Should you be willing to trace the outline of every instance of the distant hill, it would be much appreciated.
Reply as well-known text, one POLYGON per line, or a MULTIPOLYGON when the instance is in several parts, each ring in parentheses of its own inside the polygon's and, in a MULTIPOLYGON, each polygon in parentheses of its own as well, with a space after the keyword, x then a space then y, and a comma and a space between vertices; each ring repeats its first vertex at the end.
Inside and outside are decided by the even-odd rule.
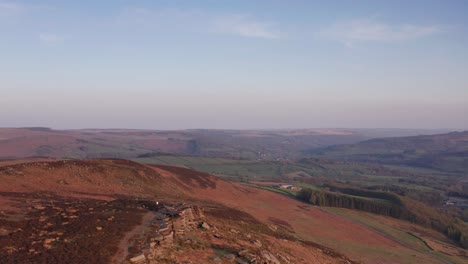
POLYGON ((0 128, 0 158, 18 158, 38 156, 45 156, 61 158, 132 158, 153 156, 161 153, 182 155, 220 157, 240 159, 261 159, 265 160, 280 159, 290 159, 299 157, 305 149, 340 144, 354 143, 369 138, 353 131, 337 130, 277 130, 265 131, 243 130, 184 130, 172 131, 107 129, 103 130, 92 129, 82 130, 55 130, 44 128, 0 128))
POLYGON ((62 158, 131 158, 155 156, 163 153, 190 156, 218 157, 234 159, 267 160, 286 159, 290 160, 304 157, 304 151, 314 148, 321 148, 341 144, 351 144, 374 138, 392 135, 393 136, 414 135, 422 132, 427 133, 433 133, 437 131, 398 129, 299 129, 277 130, 214 130, 204 129, 171 131, 149 130, 111 129, 57 130, 40 127, 33 127, 29 128, 0 128, 0 158, 18 158, 38 156, 44 156, 62 158))
POLYGON ((394 138, 383 138, 373 139, 354 144, 332 146, 319 149, 310 150, 306 152, 309 155, 335 159, 395 165, 401 165, 423 167, 441 170, 449 172, 468 172, 468 131, 431 135, 426 135, 394 138))

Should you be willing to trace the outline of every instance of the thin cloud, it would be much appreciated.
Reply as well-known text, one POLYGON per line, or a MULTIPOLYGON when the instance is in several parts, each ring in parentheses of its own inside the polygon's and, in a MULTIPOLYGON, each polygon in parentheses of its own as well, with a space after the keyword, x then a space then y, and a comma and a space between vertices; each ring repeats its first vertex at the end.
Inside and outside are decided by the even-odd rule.
POLYGON ((236 35, 244 37, 254 38, 277 39, 281 37, 279 33, 273 30, 270 23, 260 22, 243 15, 234 15, 232 16, 226 16, 221 18, 215 19, 214 23, 216 32, 218 32, 236 35))
POLYGON ((44 33, 40 33, 39 36, 39 40, 44 44, 48 46, 55 46, 61 44, 65 41, 65 38, 66 37, 55 34, 44 33))
POLYGON ((278 31, 274 30, 271 23, 259 21, 247 15, 228 14, 217 16, 200 9, 192 9, 186 10, 174 8, 158 9, 153 9, 142 7, 126 7, 122 12, 118 18, 118 22, 128 25, 136 25, 147 28, 158 28, 167 27, 184 31, 201 32, 210 32, 235 35, 243 37, 252 38, 277 39, 281 37, 278 31))
POLYGON ((10 2, 0 2, 0 16, 9 16, 16 15, 20 13, 24 10, 24 6, 21 5, 16 3, 10 2))
POLYGON ((360 42, 398 42, 412 40, 430 36, 442 32, 441 26, 421 26, 409 24, 392 25, 376 21, 373 19, 363 19, 359 20, 355 20, 344 22, 334 24, 324 29, 321 34, 329 38, 335 39, 349 45, 360 42))
POLYGON ((22 8, 22 6, 16 3, 6 2, 0 2, 0 10, 12 11, 13 10, 21 10, 22 8))
POLYGON ((195 10, 184 10, 172 8, 154 9, 147 8, 143 7, 127 7, 122 10, 121 14, 117 18, 119 22, 128 23, 138 23, 142 24, 146 23, 148 26, 155 25, 164 24, 165 22, 173 24, 174 23, 191 24, 186 21, 194 20, 200 17, 199 11, 195 10))

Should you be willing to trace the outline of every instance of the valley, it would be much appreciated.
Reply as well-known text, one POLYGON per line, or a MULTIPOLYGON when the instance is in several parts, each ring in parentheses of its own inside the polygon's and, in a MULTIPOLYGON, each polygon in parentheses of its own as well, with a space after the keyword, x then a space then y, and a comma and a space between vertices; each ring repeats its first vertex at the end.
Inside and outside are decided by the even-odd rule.
MULTIPOLYGON (((29 148, 18 148, 15 158, 4 156, 0 164, 1 224, 0 245, 5 263, 14 263, 15 259, 40 263, 77 263, 90 258, 98 244, 101 254, 92 258, 98 262, 129 263, 198 263, 202 259, 207 263, 413 263, 416 259, 425 263, 464 263, 468 258, 464 243, 466 235, 466 210, 461 202, 454 203, 464 197, 466 176, 463 172, 385 160, 355 160, 324 154, 342 145, 317 148, 318 154, 309 154, 293 146, 287 150, 298 158, 293 159, 232 157, 229 150, 223 154, 191 155, 177 152, 177 146, 165 142, 166 153, 157 148, 139 149, 135 144, 131 155, 121 144, 112 143, 114 156, 124 156, 131 160, 116 158, 71 158, 59 151, 50 156, 28 157, 29 148)), ((61 136, 54 138, 56 132, 46 131, 49 135, 40 138, 54 145, 53 150, 74 149, 61 136)), ((143 132, 113 132, 120 136, 119 141, 134 142, 143 132)), ((94 147, 90 140, 86 152, 91 157, 103 154, 94 147)), ((248 149, 249 143, 236 144, 237 149, 248 149)), ((461 150, 465 141, 458 139, 456 147, 461 150)), ((8 139, 0 145, 7 146, 13 141, 8 139)), ((33 129, 33 133, 44 131, 33 129)))

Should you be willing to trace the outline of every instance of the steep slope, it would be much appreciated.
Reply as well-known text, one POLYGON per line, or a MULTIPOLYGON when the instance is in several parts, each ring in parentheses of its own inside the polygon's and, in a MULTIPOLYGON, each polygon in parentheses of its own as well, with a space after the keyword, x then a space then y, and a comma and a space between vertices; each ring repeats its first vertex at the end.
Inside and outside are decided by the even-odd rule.
MULTIPOLYGON (((130 241, 126 241, 126 235, 137 230, 151 230, 151 220, 161 207, 153 203, 160 201, 168 208, 178 208, 179 212, 202 207, 206 218, 191 218, 182 224, 185 235, 174 237, 168 250, 164 251, 158 261, 171 264, 173 260, 197 262, 202 259, 228 264, 236 258, 265 259, 274 256, 281 263, 349 263, 353 261, 336 252, 341 252, 355 261, 366 263, 413 263, 415 259, 427 263, 444 263, 438 259, 415 250, 360 224, 275 193, 225 181, 217 177, 183 168, 167 166, 148 166, 125 160, 66 160, 33 162, 11 165, 0 165, 0 209, 2 213, 0 219, 0 247, 4 248, 2 259, 18 258, 26 260, 40 259, 45 263, 58 263, 57 249, 63 250, 69 258, 78 254, 89 257, 96 248, 107 252, 99 258, 104 263, 121 248, 133 247, 130 257, 139 255, 138 250, 145 250, 147 239, 155 235, 144 233, 130 241), (197 221, 206 221, 213 229, 205 230, 197 228, 197 221), (69 241, 79 241, 72 246, 69 241)), ((170 220, 174 227, 179 220, 170 220)))
POLYGON ((138 252, 146 252, 149 245, 156 249, 150 263, 177 263, 181 262, 200 263, 229 263, 254 259, 276 263, 353 263, 345 257, 323 246, 301 242, 286 232, 270 230, 266 224, 244 212, 198 196, 198 191, 223 187, 226 183, 213 176, 167 167, 165 171, 160 168, 154 169, 131 161, 130 160, 66 160, 31 162, 0 165, 0 243, 2 263, 75 263, 94 262, 99 263, 127 261, 143 257, 138 252), (161 236, 163 241, 156 248, 149 239, 161 236), (212 229, 197 228, 199 221, 208 222, 212 229), (174 232, 163 231, 170 225, 174 232), (226 221, 226 216, 230 216, 230 221, 226 221), (172 174, 171 170, 181 173, 172 174))
POLYGON ((266 223, 273 229, 289 230, 296 237, 302 240, 315 242, 340 251, 356 260, 366 263, 413 263, 415 258, 423 260, 427 263, 440 263, 440 260, 413 250, 366 227, 322 210, 318 207, 309 206, 279 194, 221 180, 210 175, 182 168, 167 166, 152 166, 162 176, 166 178, 174 178, 184 188, 192 191, 193 198, 208 201, 215 201, 223 204, 231 208, 235 208, 247 212, 262 222, 266 223))

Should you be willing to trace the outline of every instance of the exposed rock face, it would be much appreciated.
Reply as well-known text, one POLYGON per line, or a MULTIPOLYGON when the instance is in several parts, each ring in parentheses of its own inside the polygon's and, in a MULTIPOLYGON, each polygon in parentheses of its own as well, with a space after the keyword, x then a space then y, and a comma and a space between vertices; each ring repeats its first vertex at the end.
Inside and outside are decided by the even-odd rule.
MULTIPOLYGON (((278 246, 275 238, 261 233, 253 232, 247 224, 225 223, 222 217, 217 218, 212 211, 208 211, 208 217, 204 217, 203 210, 199 207, 182 204, 177 206, 168 207, 155 211, 150 222, 150 231, 145 232, 139 240, 139 248, 126 258, 127 263, 143 263, 148 264, 165 263, 169 260, 173 263, 219 263, 274 264, 307 263, 304 258, 299 258, 283 248, 285 244, 278 246)), ((296 242, 288 241, 289 246, 296 247, 296 242)), ((333 261, 325 261, 322 263, 338 263, 333 261)))
MULTIPOLYGON (((154 230, 153 234, 146 234, 151 236, 151 240, 148 245, 144 249, 142 254, 130 259, 130 262, 134 260, 134 263, 158 263, 158 258, 164 258, 174 247, 175 239, 185 240, 185 232, 196 229, 197 225, 204 217, 202 210, 197 207, 190 207, 181 205, 178 207, 166 207, 156 212, 152 223, 154 230), (143 262, 135 262, 136 261, 145 261, 143 262), (142 260, 142 255, 145 259, 142 260)), ((204 229, 208 230, 210 228, 209 224, 203 221, 200 226, 204 229)))
MULTIPOLYGON (((147 244, 142 246, 142 253, 128 260, 132 263, 159 263, 161 260, 174 258, 174 249, 176 245, 186 244, 190 248, 197 248, 197 241, 203 238, 211 241, 209 237, 214 238, 213 243, 223 243, 225 239, 218 227, 208 224, 200 208, 186 206, 181 208, 176 208, 164 209, 155 213, 152 224, 155 228, 153 234, 149 234, 152 240, 147 244), (166 213, 176 210, 179 212, 177 216, 166 213)), ((237 252, 237 254, 229 253, 216 257, 211 260, 214 263, 258 263, 279 264, 280 262, 274 254, 266 250, 259 250, 263 246, 261 241, 253 238, 252 234, 247 234, 241 241, 250 246, 237 252)), ((236 230, 226 229, 227 234, 233 234, 236 236, 243 236, 236 230)))

